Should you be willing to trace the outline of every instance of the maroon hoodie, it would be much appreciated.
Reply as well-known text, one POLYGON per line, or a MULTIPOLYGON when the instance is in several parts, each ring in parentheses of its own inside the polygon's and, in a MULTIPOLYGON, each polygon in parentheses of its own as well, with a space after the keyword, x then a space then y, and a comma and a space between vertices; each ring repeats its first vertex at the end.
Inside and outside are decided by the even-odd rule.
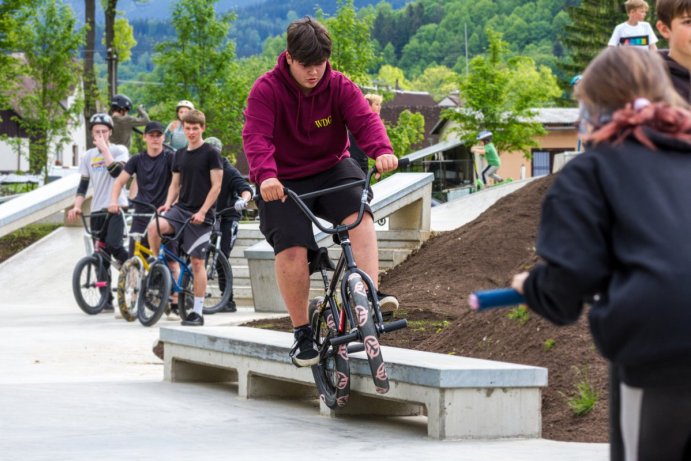
POLYGON ((269 178, 288 179, 297 179, 320 173, 331 168, 344 158, 349 157, 347 127, 352 132, 360 148, 369 156, 373 158, 393 152, 386 130, 379 116, 373 112, 357 86, 342 74, 331 69, 328 63, 323 78, 309 94, 305 95, 290 74, 285 51, 279 57, 276 67, 259 78, 255 83, 248 97, 243 134, 244 150, 250 166, 250 180, 257 184, 269 178))

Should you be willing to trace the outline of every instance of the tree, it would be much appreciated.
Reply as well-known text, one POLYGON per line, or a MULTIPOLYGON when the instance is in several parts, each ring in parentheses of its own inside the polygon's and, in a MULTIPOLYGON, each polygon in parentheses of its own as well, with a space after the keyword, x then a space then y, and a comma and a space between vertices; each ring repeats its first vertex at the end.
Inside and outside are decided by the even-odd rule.
POLYGON ((330 61, 333 68, 345 74, 353 81, 360 84, 368 84, 370 79, 368 71, 374 64, 375 60, 374 46, 370 34, 373 21, 373 16, 358 17, 355 9, 353 0, 338 0, 339 7, 335 16, 330 18, 325 18, 321 10, 317 10, 317 17, 328 29, 333 43, 330 61))
POLYGON ((399 158, 410 153, 411 146, 424 139, 424 125, 425 121, 423 115, 419 113, 413 113, 408 110, 405 110, 400 113, 397 123, 394 125, 386 123, 387 133, 391 142, 394 153, 399 158))
POLYGON ((377 73, 376 81, 378 85, 385 85, 392 89, 398 89, 407 90, 411 89, 411 84, 408 82, 402 69, 389 65, 383 65, 380 69, 378 75, 377 73))
POLYGON ((458 123, 458 133, 466 145, 476 144, 476 135, 483 130, 491 130, 494 134, 493 139, 499 151, 522 151, 526 157, 530 157, 530 149, 538 146, 534 138, 546 132, 540 123, 531 121, 535 114, 534 108, 552 104, 561 92, 552 71, 543 66, 538 69, 533 60, 526 57, 515 57, 504 61, 508 46, 501 38, 501 34, 489 29, 487 33, 489 40, 489 48, 486 56, 481 55, 471 59, 469 76, 461 80, 460 88, 464 107, 458 110, 448 110, 443 113, 444 117, 458 123))
POLYGON ((82 32, 75 29, 75 19, 69 6, 58 0, 41 0, 28 21, 19 25, 17 49, 23 53, 20 63, 23 78, 15 82, 19 111, 22 116, 16 120, 26 130, 30 137, 30 171, 35 174, 43 173, 47 176, 47 161, 49 145, 53 142, 61 142, 66 135, 70 123, 76 122, 78 115, 81 111, 81 103, 65 104, 76 93, 79 82, 79 64, 77 60, 78 53, 83 37, 82 32))
POLYGON ((5 108, 9 101, 10 90, 11 84, 17 79, 18 61, 9 54, 16 49, 16 45, 18 38, 17 32, 20 24, 24 22, 36 1, 34 0, 6 0, 0 4, 0 108, 5 108))
POLYGON ((582 73, 589 63, 607 44, 615 26, 625 19, 620 0, 582 0, 579 5, 566 8, 572 24, 566 24, 563 41, 567 49, 569 58, 558 65, 564 71, 567 81, 575 75, 582 73))
POLYGON ((235 18, 234 12, 218 16, 214 8, 218 0, 180 0, 174 7, 172 20, 177 34, 177 40, 163 42, 157 46, 157 52, 153 57, 155 65, 154 71, 160 78, 161 86, 154 87, 152 93, 154 100, 167 101, 165 105, 169 113, 173 113, 176 100, 185 99, 193 101, 197 107, 205 113, 208 127, 207 134, 220 138, 224 143, 232 148, 239 148, 241 144, 242 111, 250 86, 242 77, 236 57, 234 43, 228 40, 229 31, 235 18))
POLYGON ((416 79, 410 84, 417 90, 429 92, 437 101, 448 95, 453 91, 458 89, 458 85, 459 75, 454 72, 446 66, 430 66, 416 79))
MULTIPOLYGON (((117 63, 123 63, 129 61, 131 58, 131 50, 138 44, 134 37, 133 28, 126 18, 119 17, 114 20, 114 34, 112 48, 114 50, 117 57, 117 63)), ((104 36, 103 44, 106 45, 106 41, 104 36)))
POLYGON ((104 37, 108 62, 108 98, 109 102, 117 91, 117 61, 118 57, 115 51, 115 17, 117 13, 116 9, 118 0, 101 0, 105 15, 105 35, 104 37))
MULTIPOLYGON (((96 42, 95 37, 96 26, 95 19, 95 0, 85 0, 85 44, 83 64, 83 84, 84 106, 83 113, 85 120, 90 120, 91 116, 97 111, 96 102, 98 99, 98 88, 96 82, 96 75, 94 69, 94 58, 96 42)), ((91 146, 91 131, 86 129, 86 146, 91 146)))

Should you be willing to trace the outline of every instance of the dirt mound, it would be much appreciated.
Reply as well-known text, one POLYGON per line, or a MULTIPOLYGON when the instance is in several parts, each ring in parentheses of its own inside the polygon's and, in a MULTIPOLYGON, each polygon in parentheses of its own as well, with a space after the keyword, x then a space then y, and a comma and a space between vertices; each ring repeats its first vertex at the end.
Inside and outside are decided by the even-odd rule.
MULTIPOLYGON (((566 441, 591 442, 608 442, 607 365, 597 353, 584 316, 577 324, 566 327, 556 327, 529 311, 501 309, 480 313, 471 312, 467 305, 468 295, 474 290, 507 286, 514 273, 531 267, 538 260, 534 247, 543 196, 553 181, 552 176, 536 180, 498 201, 474 221, 458 229, 434 236, 405 261, 384 275, 381 282, 381 291, 397 295, 401 306, 395 316, 408 319, 408 328, 384 335, 379 339, 385 345, 545 367, 549 373, 549 385, 543 392, 542 422, 544 438, 566 441), (577 417, 569 405, 587 400, 575 398, 588 384, 597 394, 597 401, 592 411, 577 417)), ((281 319, 253 322, 255 327, 292 331, 288 317, 281 319)))
POLYGON ((514 273, 532 266, 537 260, 534 247, 543 196, 553 181, 553 176, 536 180, 500 200, 474 221, 458 229, 433 237, 406 261, 385 274, 381 283, 381 290, 398 296, 406 316, 414 322, 417 310, 437 314, 448 322, 448 326, 435 328, 424 340, 408 341, 403 338, 410 333, 405 330, 382 336, 382 343, 422 350, 546 367, 549 371, 549 384, 543 395, 543 437, 558 440, 589 442, 608 442, 607 367, 605 361, 597 354, 584 316, 577 324, 567 327, 556 327, 531 312, 504 309, 481 313, 471 312, 467 307, 467 297, 474 290, 507 286, 514 273), (569 400, 576 404, 577 387, 588 383, 596 391, 598 399, 593 411, 577 417, 569 405, 569 400))

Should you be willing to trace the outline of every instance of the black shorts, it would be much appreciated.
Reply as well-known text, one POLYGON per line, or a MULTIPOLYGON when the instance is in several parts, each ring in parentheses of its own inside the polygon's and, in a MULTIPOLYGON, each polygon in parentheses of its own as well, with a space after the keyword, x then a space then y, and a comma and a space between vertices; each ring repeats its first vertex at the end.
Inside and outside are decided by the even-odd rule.
MULTIPOLYGON (((313 236, 312 223, 292 200, 288 197, 285 202, 277 201, 265 202, 259 198, 258 202, 260 222, 260 230, 268 242, 273 248, 275 254, 292 247, 304 247, 310 250, 316 250, 317 246, 313 236)), ((345 158, 330 170, 311 176, 295 180, 281 180, 282 184, 299 195, 364 179, 365 175, 356 162, 349 158, 345 158)), ((342 223, 345 218, 359 210, 362 186, 356 186, 344 190, 304 200, 312 212, 319 217, 328 221, 333 225, 342 223)), ((367 204, 365 210, 372 216, 371 208, 367 204)), ((373 198, 370 190, 369 201, 373 198)))
MULTIPOLYGON (((189 223, 185 229, 178 243, 184 252, 191 257, 204 258, 208 249, 212 230, 212 224, 197 224, 189 223)), ((175 205, 163 215, 163 218, 171 218, 167 220, 173 228, 176 234, 186 220, 194 214, 175 205)))

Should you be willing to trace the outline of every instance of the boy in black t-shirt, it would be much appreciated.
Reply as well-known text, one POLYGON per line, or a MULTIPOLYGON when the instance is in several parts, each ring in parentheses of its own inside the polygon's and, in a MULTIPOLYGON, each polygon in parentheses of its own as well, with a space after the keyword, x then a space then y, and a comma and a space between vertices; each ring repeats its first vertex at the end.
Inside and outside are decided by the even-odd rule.
MULTIPOLYGON (((216 201, 220 191, 223 172, 220 155, 216 149, 204 142, 202 136, 205 129, 205 115, 200 111, 194 110, 187 113, 183 119, 183 128, 188 141, 187 147, 176 151, 172 169, 173 173, 172 180, 165 203, 158 210, 166 214, 159 221, 161 234, 175 234, 185 220, 191 218, 190 224, 186 227, 181 240, 182 248, 190 257, 194 281, 194 310, 182 321, 182 325, 199 326, 203 325, 203 304, 207 281, 204 259, 208 248, 212 227, 212 208, 216 201)), ((152 222, 149 226, 148 233, 152 251, 157 255, 160 247, 160 238, 156 229, 156 223, 152 222)))
MULTIPOLYGON (((109 209, 110 213, 119 213, 117 198, 121 190, 133 175, 137 181, 137 192, 135 199, 139 201, 149 203, 159 207, 164 204, 172 178, 172 165, 174 156, 173 152, 164 148, 163 143, 163 126, 160 122, 152 121, 146 125, 143 136, 146 146, 146 150, 135 156, 131 157, 118 177, 113 188, 109 209)), ((146 229, 149 219, 144 216, 134 216, 130 231, 140 233, 146 229)), ((140 214, 150 213, 150 209, 135 204, 135 213, 140 214)), ((130 244, 130 255, 133 248, 130 244)))

